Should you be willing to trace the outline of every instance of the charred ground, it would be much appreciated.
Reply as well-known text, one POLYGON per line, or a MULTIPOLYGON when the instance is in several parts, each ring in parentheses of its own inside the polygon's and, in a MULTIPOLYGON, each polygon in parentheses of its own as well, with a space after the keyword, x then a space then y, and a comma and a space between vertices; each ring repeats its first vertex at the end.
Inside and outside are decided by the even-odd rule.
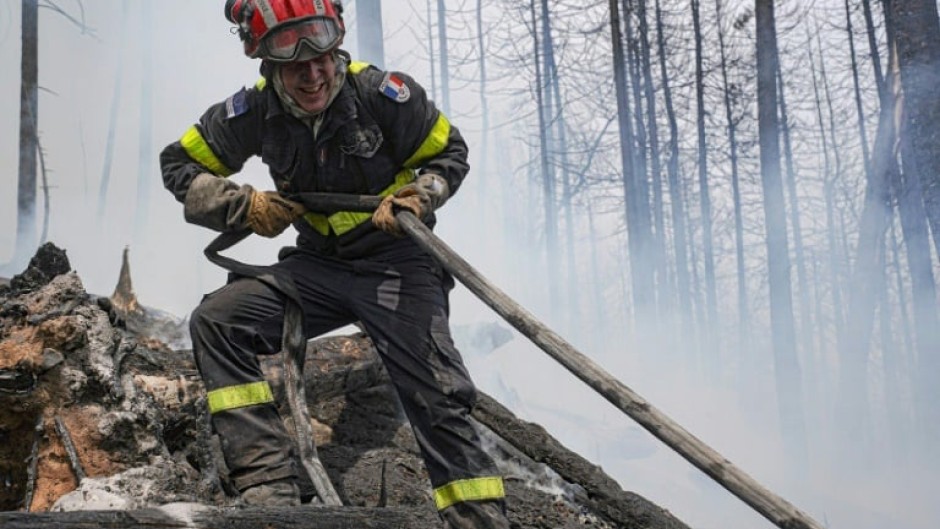
MULTIPOLYGON (((0 285, 0 445, 5 446, 0 459, 0 522, 9 527, 46 527, 61 523, 100 528, 125 525, 130 517, 149 526, 246 527, 262 522, 299 527, 315 516, 322 527, 439 527, 427 477, 415 440, 369 339, 363 333, 310 341, 305 369, 308 403, 320 457, 345 506, 341 509, 307 506, 292 510, 249 509, 241 505, 228 481, 205 411, 205 394, 190 351, 184 348, 185 323, 137 303, 124 271, 115 296, 98 297, 87 294, 62 250, 46 244, 23 273, 0 285)), ((522 421, 494 400, 483 394, 473 415, 482 437, 505 473, 509 516, 515 528, 625 527, 630 528, 686 528, 665 510, 622 488, 600 469, 564 447, 540 426, 522 421)), ((263 368, 279 392, 280 357, 264 358, 263 368)))

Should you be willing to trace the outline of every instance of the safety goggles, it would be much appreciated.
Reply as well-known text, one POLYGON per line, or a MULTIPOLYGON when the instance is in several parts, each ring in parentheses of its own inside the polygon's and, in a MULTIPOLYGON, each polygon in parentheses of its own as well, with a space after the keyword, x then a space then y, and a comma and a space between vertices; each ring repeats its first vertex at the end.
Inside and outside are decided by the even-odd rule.
POLYGON ((306 47, 315 55, 321 55, 331 50, 337 46, 342 37, 342 33, 335 19, 323 17, 306 20, 277 29, 264 37, 261 43, 260 55, 269 60, 277 62, 288 62, 298 60, 306 47))

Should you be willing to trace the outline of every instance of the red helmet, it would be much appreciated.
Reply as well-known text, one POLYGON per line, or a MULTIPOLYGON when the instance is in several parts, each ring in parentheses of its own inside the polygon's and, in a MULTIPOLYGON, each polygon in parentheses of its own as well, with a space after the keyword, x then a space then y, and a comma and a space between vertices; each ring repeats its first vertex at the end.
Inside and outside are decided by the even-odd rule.
POLYGON ((342 18, 342 5, 339 0, 226 0, 225 15, 229 21, 238 25, 240 36, 244 44, 245 54, 253 58, 260 58, 277 62, 296 61, 306 47, 316 55, 330 52, 341 43, 345 30, 342 18))

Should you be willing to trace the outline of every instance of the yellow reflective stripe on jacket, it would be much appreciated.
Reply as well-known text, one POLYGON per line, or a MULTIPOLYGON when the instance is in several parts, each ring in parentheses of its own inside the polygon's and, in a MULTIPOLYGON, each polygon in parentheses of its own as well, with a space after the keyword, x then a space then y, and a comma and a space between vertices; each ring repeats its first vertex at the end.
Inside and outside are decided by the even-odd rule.
POLYGON ((447 145, 451 127, 449 122, 443 113, 439 113, 439 117, 423 142, 414 154, 404 163, 404 167, 413 169, 433 157, 441 153, 447 145))
POLYGON ((256 82, 255 87, 256 91, 262 91, 265 89, 267 82, 266 78, 262 77, 256 82))
POLYGON ((250 383, 220 388, 207 392, 207 398, 210 415, 223 411, 274 402, 273 394, 270 386, 267 381, 259 381, 250 383))
POLYGON ((214 174, 227 177, 232 173, 217 157, 199 131, 195 125, 189 128, 184 134, 180 140, 180 142, 186 152, 193 160, 209 169, 214 174))
MULTIPOLYGON (((314 213, 307 213, 304 217, 307 222, 322 235, 328 235, 331 228, 334 234, 341 235, 353 229, 360 224, 371 219, 372 214, 367 212, 353 212, 343 211, 332 214, 328 217, 322 214, 314 213)), ((407 169, 397 173, 395 180, 391 185, 381 191, 378 195, 383 197, 391 194, 413 181, 415 177, 413 170, 407 169)))
POLYGON ((492 500, 504 499, 505 495, 503 480, 499 477, 483 477, 455 481, 434 489, 435 502, 438 510, 443 510, 458 502, 492 500))
POLYGON ((371 63, 360 61, 351 61, 348 67, 348 72, 354 74, 358 74, 369 67, 371 63))

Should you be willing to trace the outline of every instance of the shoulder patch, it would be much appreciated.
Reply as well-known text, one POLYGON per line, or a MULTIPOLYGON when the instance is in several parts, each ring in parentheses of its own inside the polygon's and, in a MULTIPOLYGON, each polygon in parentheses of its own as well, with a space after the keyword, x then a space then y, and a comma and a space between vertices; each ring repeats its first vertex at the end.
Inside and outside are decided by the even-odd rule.
POLYGON ((245 113, 249 110, 247 95, 247 90, 243 87, 240 91, 234 94, 227 99, 225 103, 226 113, 226 118, 229 119, 236 117, 245 113))
POLYGON ((391 72, 387 72, 384 77, 378 89, 380 93, 398 103, 406 103, 410 98, 411 94, 409 88, 402 79, 391 72))

